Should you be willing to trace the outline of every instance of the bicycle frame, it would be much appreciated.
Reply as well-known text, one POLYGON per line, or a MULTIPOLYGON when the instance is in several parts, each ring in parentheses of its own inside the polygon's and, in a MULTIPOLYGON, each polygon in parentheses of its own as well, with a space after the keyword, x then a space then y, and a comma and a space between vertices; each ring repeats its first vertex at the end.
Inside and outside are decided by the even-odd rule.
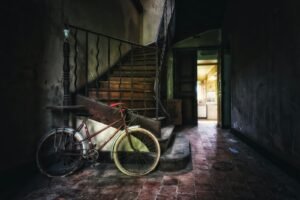
MULTIPOLYGON (((90 143, 91 143, 91 139, 99 134, 100 134, 109 128, 116 124, 121 122, 121 124, 111 136, 103 142, 103 143, 99 148, 99 150, 103 149, 109 141, 111 141, 122 128, 124 128, 127 135, 128 133, 128 128, 125 119, 126 116, 124 115, 123 110, 120 110, 121 117, 120 118, 120 119, 115 121, 108 125, 107 125, 100 130, 95 132, 91 134, 90 133, 88 129, 88 127, 86 123, 87 118, 83 120, 76 130, 78 132, 82 130, 83 127, 85 129, 86 137, 81 141, 79 142, 84 142, 88 140, 89 142, 90 143)), ((129 139, 131 145, 131 139, 129 139)))

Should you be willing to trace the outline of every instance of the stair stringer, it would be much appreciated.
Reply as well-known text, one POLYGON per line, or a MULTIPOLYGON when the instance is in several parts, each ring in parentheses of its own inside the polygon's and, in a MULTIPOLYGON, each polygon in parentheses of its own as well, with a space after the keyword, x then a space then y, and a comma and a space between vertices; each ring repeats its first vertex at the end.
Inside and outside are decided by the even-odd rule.
MULTIPOLYGON (((87 109, 92 115, 90 118, 94 120, 105 124, 109 124, 117 120, 118 119, 114 108, 112 108, 106 104, 97 101, 87 97, 80 95, 76 95, 76 104, 85 106, 87 109)), ((161 124, 160 122, 153 119, 136 114, 129 114, 130 117, 136 118, 137 124, 153 133, 157 138, 161 138, 161 124)), ((131 124, 134 125, 136 124, 131 124)))

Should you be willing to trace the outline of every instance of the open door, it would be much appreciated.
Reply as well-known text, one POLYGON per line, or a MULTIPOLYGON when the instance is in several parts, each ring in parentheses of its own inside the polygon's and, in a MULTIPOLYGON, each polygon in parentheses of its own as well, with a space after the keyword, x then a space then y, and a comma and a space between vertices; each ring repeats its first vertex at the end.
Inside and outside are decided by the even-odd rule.
POLYGON ((197 92, 198 114, 198 118, 200 119, 217 121, 218 119, 218 64, 219 66, 218 59, 218 51, 216 48, 211 50, 198 50, 197 67, 197 92))
POLYGON ((197 69, 197 49, 175 49, 174 52, 174 98, 182 100, 182 121, 183 125, 197 125, 197 98, 196 91, 197 69))

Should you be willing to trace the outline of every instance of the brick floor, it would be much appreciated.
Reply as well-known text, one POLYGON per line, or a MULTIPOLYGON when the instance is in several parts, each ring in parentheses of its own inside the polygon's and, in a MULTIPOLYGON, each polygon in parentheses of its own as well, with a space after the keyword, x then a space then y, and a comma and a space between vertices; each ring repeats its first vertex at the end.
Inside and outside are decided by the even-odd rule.
POLYGON ((19 195, 18 199, 34 200, 39 199, 59 200, 78 199, 129 200, 133 199, 146 200, 166 200, 170 199, 185 200, 197 199, 202 200, 233 200, 237 199, 244 200, 276 200, 280 199, 285 200, 291 200, 300 199, 300 185, 268 161, 263 158, 246 145, 229 133, 225 131, 216 129, 215 123, 209 122, 201 121, 197 127, 187 128, 182 130, 191 143, 192 157, 192 161, 187 169, 179 172, 168 173, 157 171, 147 176, 136 178, 126 176, 120 173, 112 164, 106 165, 100 165, 96 167, 88 167, 73 175, 65 178, 61 178, 47 179, 40 176, 32 180, 19 195))

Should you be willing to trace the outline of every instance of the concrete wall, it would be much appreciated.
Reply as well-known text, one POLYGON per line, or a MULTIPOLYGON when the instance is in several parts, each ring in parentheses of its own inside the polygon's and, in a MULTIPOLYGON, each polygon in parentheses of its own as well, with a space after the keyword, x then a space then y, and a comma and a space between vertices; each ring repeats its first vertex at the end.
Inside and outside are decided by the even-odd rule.
POLYGON ((173 45, 173 48, 195 48, 211 46, 217 46, 221 44, 221 31, 218 29, 214 29, 212 30, 208 30, 192 37, 187 38, 183 40, 179 41, 173 45))
MULTIPOLYGON (((1 175, 7 171, 32 162, 38 140, 52 125, 52 119, 50 113, 45 108, 46 105, 57 105, 62 104, 62 74, 63 56, 62 52, 63 38, 63 27, 64 21, 83 27, 127 40, 135 41, 139 41, 139 17, 137 12, 130 1, 116 0, 109 1, 101 0, 93 0, 85 1, 73 0, 65 1, 64 6, 60 0, 47 0, 43 1, 33 0, 27 1, 12 1, 9 3, 2 4, 4 11, 0 14, 3 21, 0 34, 3 39, 3 43, 1 47, 1 57, 0 61, 1 69, 0 77, 1 87, 1 107, 3 120, 1 129, 2 131, 3 142, 1 146, 2 159, 0 169, 1 175)), ((84 58, 80 58, 79 63, 82 63, 79 67, 78 72, 82 72, 83 63, 84 58)))
MULTIPOLYGON (((88 1, 76 0, 66 0, 64 4, 64 17, 66 22, 72 25, 90 30, 117 38, 136 43, 139 43, 140 37, 140 25, 141 21, 140 16, 133 4, 129 1, 118 0, 108 1, 103 0, 99 1, 95 0, 88 1)), ((96 71, 97 63, 97 36, 93 34, 89 34, 88 51, 89 55, 88 62, 88 80, 93 81, 100 75, 107 71, 108 67, 117 62, 119 58, 125 54, 130 50, 131 46, 125 43, 121 43, 121 52, 119 52, 119 48, 120 42, 112 39, 110 41, 110 60, 108 63, 108 42, 106 37, 99 37, 99 53, 98 57, 99 63, 99 72, 96 71)), ((78 45, 77 46, 78 55, 77 62, 79 66, 77 69, 78 81, 77 86, 82 86, 86 80, 85 73, 86 59, 85 55, 86 47, 86 41, 85 32, 81 31, 78 31, 77 38, 78 45)), ((71 70, 74 74, 75 64, 74 59, 75 51, 74 44, 75 46, 74 30, 72 30, 70 42, 71 44, 71 53, 70 58, 71 70)), ((71 80, 71 83, 74 83, 74 75, 71 80)), ((71 84, 71 89, 74 90, 73 84, 71 84)))
POLYGON ((300 117, 300 96, 299 89, 300 81, 299 77, 300 73, 300 36, 300 15, 298 9, 300 6, 300 2, 291 0, 283 1, 260 1, 256 0, 252 1, 243 1, 231 0, 226 13, 224 30, 229 38, 232 57, 232 83, 231 87, 232 91, 232 128, 236 130, 253 141, 300 169, 300 125, 299 121, 300 117))
MULTIPOLYGON (((141 0, 141 3, 143 6, 144 11, 143 14, 141 34, 141 43, 145 45, 150 44, 156 42, 159 29, 159 28, 163 14, 163 8, 166 1, 166 0, 141 0)), ((167 7, 168 7, 167 14, 167 23, 169 23, 171 17, 171 13, 175 5, 175 0, 167 0, 167 7)))
POLYGON ((142 36, 141 40, 143 44, 149 44, 155 42, 157 38, 157 34, 161 19, 163 11, 163 7, 165 0, 141 0, 144 9, 143 16, 142 35, 142 36))
POLYGON ((176 22, 175 41, 180 41, 187 38, 198 34, 208 30, 217 29, 221 27, 226 3, 229 0, 211 0, 207 1, 199 0, 192 0, 186 1, 180 0, 176 0, 176 22))

